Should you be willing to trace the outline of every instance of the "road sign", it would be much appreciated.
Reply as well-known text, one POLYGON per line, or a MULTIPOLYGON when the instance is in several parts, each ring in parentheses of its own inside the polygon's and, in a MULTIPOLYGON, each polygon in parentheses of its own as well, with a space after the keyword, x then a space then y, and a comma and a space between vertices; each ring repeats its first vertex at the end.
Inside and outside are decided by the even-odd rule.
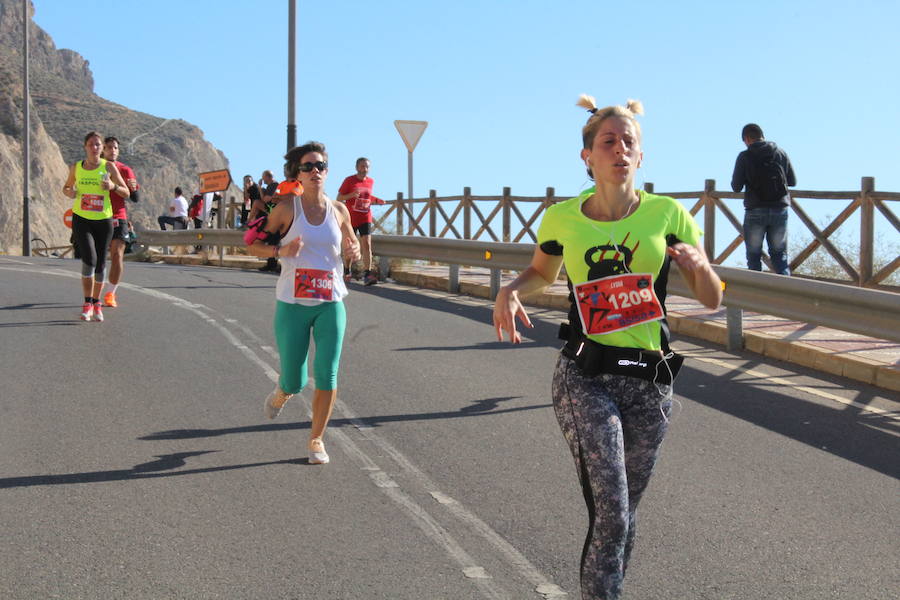
POLYGON ((229 170, 222 170, 207 172, 199 174, 201 185, 200 193, 218 192, 227 190, 232 181, 229 170))
POLYGON ((409 152, 413 152, 417 144, 428 124, 428 121, 395 120, 394 123, 409 152))
POLYGON ((65 211, 63 220, 66 227, 72 229, 73 211, 71 208, 65 211))

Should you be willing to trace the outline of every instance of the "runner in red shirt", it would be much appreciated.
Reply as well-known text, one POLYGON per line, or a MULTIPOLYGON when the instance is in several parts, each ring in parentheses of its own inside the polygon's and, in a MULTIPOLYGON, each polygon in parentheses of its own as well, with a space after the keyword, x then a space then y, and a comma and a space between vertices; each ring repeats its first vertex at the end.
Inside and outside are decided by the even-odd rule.
MULTIPOLYGON (((351 224, 360 241, 361 253, 365 271, 363 279, 365 285, 369 286, 377 283, 377 278, 372 272, 372 256, 371 235, 373 223, 371 204, 385 204, 384 200, 374 196, 372 192, 374 181, 368 175, 370 167, 370 160, 364 157, 359 157, 356 162, 356 174, 347 177, 340 186, 337 200, 346 203, 351 216, 351 224)), ((345 260, 344 281, 349 281, 351 277, 350 260, 345 260)))
MULTIPOLYGON (((103 305, 110 307, 117 307, 116 291, 124 269, 124 253, 129 232, 127 212, 124 198, 112 190, 110 196, 113 212, 113 236, 109 247, 110 263, 106 286, 106 292, 103 296, 103 305)), ((134 171, 126 165, 118 161, 119 149, 119 142, 115 136, 109 136, 104 139, 103 158, 116 165, 130 192, 128 199, 135 203, 139 201, 139 188, 134 171)))

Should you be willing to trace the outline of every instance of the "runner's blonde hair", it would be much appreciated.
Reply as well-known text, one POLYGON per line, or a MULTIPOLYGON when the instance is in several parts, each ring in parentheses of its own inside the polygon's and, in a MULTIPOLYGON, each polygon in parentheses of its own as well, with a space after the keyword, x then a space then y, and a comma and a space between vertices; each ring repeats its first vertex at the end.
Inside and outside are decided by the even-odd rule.
POLYGON ((594 97, 586 94, 581 94, 576 104, 592 113, 582 130, 583 147, 588 149, 592 147, 595 135, 603 121, 612 116, 619 116, 631 120, 634 125, 640 141, 641 133, 641 127, 635 116, 644 114, 643 104, 637 100, 628 99, 625 105, 614 105, 603 108, 598 108, 594 97))

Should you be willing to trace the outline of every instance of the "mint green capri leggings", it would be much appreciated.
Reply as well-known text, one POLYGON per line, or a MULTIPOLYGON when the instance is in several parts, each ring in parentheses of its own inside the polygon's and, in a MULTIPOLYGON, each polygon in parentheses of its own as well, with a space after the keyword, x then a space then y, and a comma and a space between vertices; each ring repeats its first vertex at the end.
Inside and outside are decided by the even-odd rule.
POLYGON ((316 346, 313 366, 316 390, 335 390, 337 383, 337 375, 346 323, 346 314, 343 302, 324 302, 314 306, 308 306, 277 301, 274 319, 274 333, 280 356, 281 373, 278 386, 286 393, 293 394, 300 392, 308 381, 307 364, 311 333, 316 346))

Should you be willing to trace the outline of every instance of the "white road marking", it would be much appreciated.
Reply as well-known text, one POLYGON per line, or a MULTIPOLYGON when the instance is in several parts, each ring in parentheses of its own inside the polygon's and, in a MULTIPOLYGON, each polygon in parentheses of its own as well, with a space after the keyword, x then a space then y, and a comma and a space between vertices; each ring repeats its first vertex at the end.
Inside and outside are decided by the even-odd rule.
MULTIPOLYGON (((341 445, 343 450, 360 465, 362 470, 370 471, 370 477, 376 486, 414 518, 413 522, 437 545, 442 548, 460 567, 463 574, 476 586, 483 597, 492 600, 510 600, 510 595, 498 587, 483 567, 476 564, 474 560, 450 534, 423 507, 418 504, 363 451, 343 432, 332 428, 330 435, 341 445), (480 574, 477 578, 472 573, 480 574)), ((128 283, 120 283, 120 287, 153 297, 194 313, 203 320, 220 331, 230 344, 261 368, 268 378, 275 383, 279 380, 277 372, 237 338, 230 330, 204 311, 216 312, 203 305, 193 303, 170 294, 128 283)), ((36 272, 72 278, 81 278, 75 273, 58 270, 13 268, 9 269, 24 272, 36 272)), ((307 413, 311 414, 311 404, 305 389, 298 395, 303 403, 307 413)))

